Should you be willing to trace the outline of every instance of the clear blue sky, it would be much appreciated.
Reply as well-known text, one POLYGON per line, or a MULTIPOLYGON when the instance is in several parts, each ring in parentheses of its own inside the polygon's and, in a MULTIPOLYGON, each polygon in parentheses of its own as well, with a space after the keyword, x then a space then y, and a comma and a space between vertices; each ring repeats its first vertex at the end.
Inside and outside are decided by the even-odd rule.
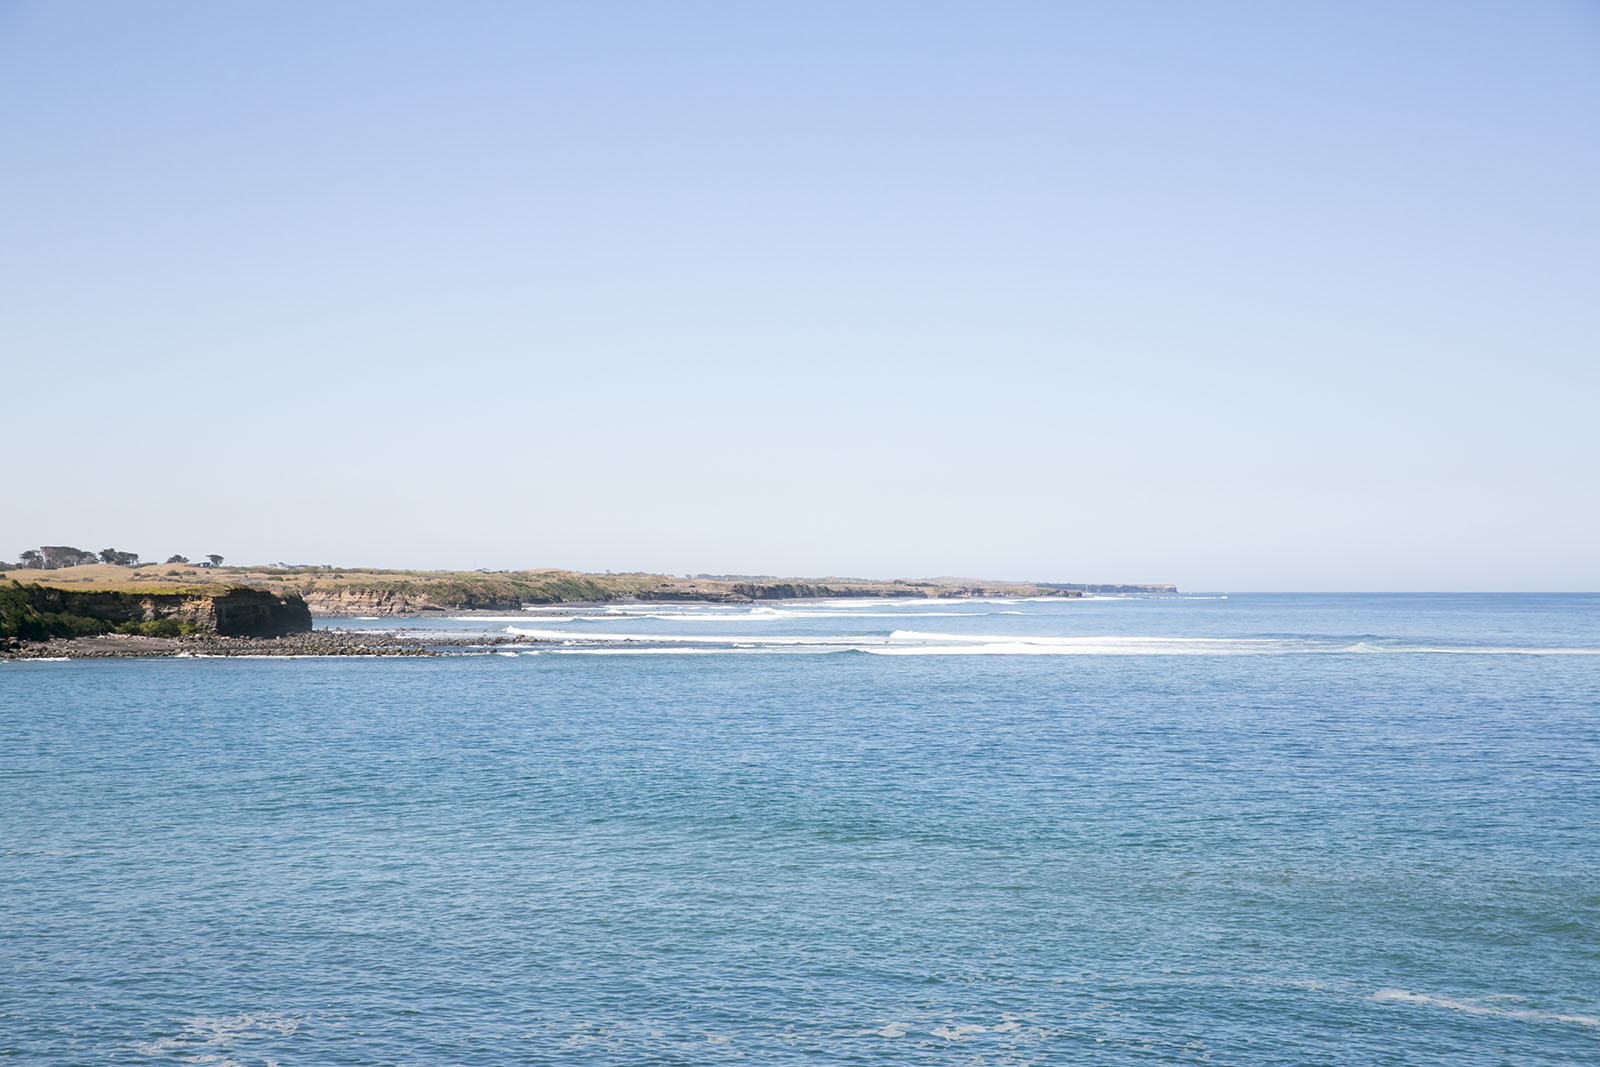
POLYGON ((177 3, 0 3, 0 395, 6 396, 0 558, 41 543, 343 564, 1173 581, 1192 589, 1600 589, 1600 4, 1582 0, 1494 3, 177 3))

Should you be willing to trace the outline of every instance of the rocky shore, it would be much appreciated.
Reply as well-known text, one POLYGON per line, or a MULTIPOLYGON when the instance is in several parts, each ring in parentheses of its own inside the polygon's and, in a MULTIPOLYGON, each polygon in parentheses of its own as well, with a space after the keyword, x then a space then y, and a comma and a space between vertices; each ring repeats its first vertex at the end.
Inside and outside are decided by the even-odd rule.
POLYGON ((493 650, 497 646, 512 643, 527 644, 526 639, 504 636, 463 638, 423 637, 330 630, 320 630, 275 637, 229 637, 207 634, 178 637, 150 637, 135 635, 110 634, 20 643, 0 649, 0 660, 270 656, 274 657, 369 656, 421 656, 466 655, 493 650))

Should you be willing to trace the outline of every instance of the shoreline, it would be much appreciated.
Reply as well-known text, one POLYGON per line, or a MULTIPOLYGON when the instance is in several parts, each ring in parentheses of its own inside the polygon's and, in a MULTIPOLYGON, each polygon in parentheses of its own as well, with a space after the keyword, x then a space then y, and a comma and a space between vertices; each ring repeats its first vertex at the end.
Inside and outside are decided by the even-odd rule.
POLYGON ((277 637, 224 637, 208 634, 172 637, 108 634, 28 642, 0 651, 0 661, 58 661, 62 660, 259 657, 280 658, 359 656, 369 657, 469 655, 511 643, 527 643, 526 639, 500 635, 466 638, 435 636, 426 638, 325 629, 277 637))
MULTIPOLYGON (((925 599, 1041 596, 1071 598, 1102 592, 1174 592, 1175 586, 1058 583, 949 577, 887 580, 844 577, 786 578, 764 575, 676 575, 641 572, 591 573, 550 569, 511 571, 414 571, 359 568, 264 566, 197 566, 176 562, 130 566, 103 562, 51 568, 11 568, 0 572, 0 580, 51 589, 54 602, 73 597, 116 595, 144 599, 164 597, 214 598, 241 587, 282 599, 291 599, 318 615, 385 616, 448 614, 469 610, 516 611, 527 605, 566 606, 630 603, 707 603, 740 604, 816 599, 906 597, 925 599)), ((40 611, 64 611, 53 603, 40 611)))
POLYGON ((538 618, 542 615, 605 615, 614 608, 646 608, 660 611, 675 608, 707 608, 730 609, 787 606, 827 606, 843 600, 856 603, 878 600, 921 604, 952 603, 970 603, 985 600, 1023 602, 1036 599, 1093 599, 1093 597, 1032 597, 1024 595, 983 597, 884 597, 802 597, 764 601, 675 600, 669 601, 634 598, 524 604, 517 608, 432 608, 402 613, 380 614, 311 610, 313 620, 379 620, 388 621, 490 618, 538 618))
MULTIPOLYGON (((545 616, 606 616, 614 607, 662 608, 668 605, 660 600, 631 598, 523 606, 519 611, 490 608, 441 609, 399 614, 311 613, 315 620, 381 621, 394 624, 396 629, 370 630, 329 627, 276 636, 223 636, 211 632, 167 637, 112 633, 18 642, 7 647, 0 644, 0 663, 98 659, 363 657, 430 657, 487 654, 506 644, 540 644, 524 636, 497 634, 455 637, 437 633, 426 636, 405 634, 407 621, 422 624, 444 618, 517 619, 535 623, 545 616)), ((679 606, 694 604, 717 608, 761 606, 760 601, 737 604, 710 600, 673 602, 679 606)), ((817 596, 791 598, 783 603, 823 605, 841 598, 817 596)), ((941 598, 957 602, 975 600, 971 597, 930 598, 886 596, 876 599, 930 602, 941 598)), ((1023 601, 1036 598, 1020 595, 999 595, 983 599, 1023 601)))

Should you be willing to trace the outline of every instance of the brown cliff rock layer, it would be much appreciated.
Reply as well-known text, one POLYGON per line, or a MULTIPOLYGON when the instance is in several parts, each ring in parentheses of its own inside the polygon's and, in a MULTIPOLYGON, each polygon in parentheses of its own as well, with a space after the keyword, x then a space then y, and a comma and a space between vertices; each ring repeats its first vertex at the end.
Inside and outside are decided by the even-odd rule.
POLYGON ((126 622, 143 622, 169 618, 190 623, 202 631, 225 636, 267 637, 307 632, 312 628, 310 611, 302 598, 295 594, 280 595, 257 589, 234 587, 212 594, 81 591, 45 587, 38 589, 33 598, 38 609, 98 619, 114 625, 126 622))

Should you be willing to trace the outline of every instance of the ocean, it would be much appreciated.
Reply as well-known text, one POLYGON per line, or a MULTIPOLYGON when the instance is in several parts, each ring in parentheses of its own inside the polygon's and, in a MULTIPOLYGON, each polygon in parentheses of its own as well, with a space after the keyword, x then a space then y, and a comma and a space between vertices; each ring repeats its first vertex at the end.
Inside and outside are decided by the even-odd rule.
POLYGON ((729 607, 682 604, 429 620, 332 620, 334 626, 518 638, 483 654, 416 658, 186 659, 0 663, 0 1061, 24 1064, 1192 1064, 1559 1064, 1600 1061, 1600 596, 1585 595, 1283 595, 1021 601, 850 601, 729 607))

